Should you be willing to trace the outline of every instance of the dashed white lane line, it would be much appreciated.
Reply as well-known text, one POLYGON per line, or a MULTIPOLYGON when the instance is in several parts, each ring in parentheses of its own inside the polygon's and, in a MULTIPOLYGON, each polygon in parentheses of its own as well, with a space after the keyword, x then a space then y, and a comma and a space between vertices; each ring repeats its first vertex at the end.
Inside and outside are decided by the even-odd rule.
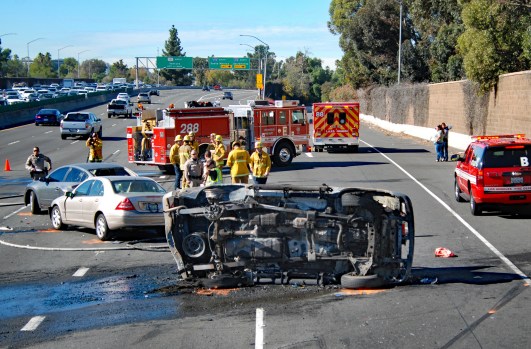
POLYGON ((20 330, 23 331, 33 331, 44 321, 45 317, 46 316, 36 316, 32 318, 28 321, 28 323, 20 330))
POLYGON ((45 134, 51 133, 54 131, 52 130, 45 132, 45 134))
POLYGON ((78 140, 74 140, 76 141, 71 142, 71 144, 74 144, 80 141, 78 140))
POLYGON ((8 143, 8 145, 12 145, 21 142, 18 140, 13 142, 8 143))
POLYGON ((116 151, 111 154, 114 155, 120 152, 120 150, 116 150, 116 151))
POLYGON ((265 328, 264 319, 264 309, 262 308, 257 308, 256 311, 256 316, 255 337, 255 349, 262 349, 264 345, 264 326, 265 328))
POLYGON ((3 219, 7 219, 23 210, 27 207, 25 206, 22 207, 15 211, 11 213, 4 217, 3 218, 3 219))
POLYGON ((89 268, 83 267, 80 268, 71 276, 76 277, 81 277, 83 276, 88 272, 89 268))
POLYGON ((371 145, 366 142, 360 141, 373 149, 393 164, 407 176, 411 179, 445 208, 448 211, 482 242, 500 259, 509 267, 512 271, 520 276, 527 286, 531 286, 531 279, 525 274, 517 267, 495 247, 484 237, 476 230, 465 220, 446 204, 443 200, 438 197, 425 186, 409 173, 394 161, 386 155, 371 145))
POLYGON ((313 153, 309 152, 306 152, 305 155, 308 157, 313 158, 314 156, 313 157, 313 153))

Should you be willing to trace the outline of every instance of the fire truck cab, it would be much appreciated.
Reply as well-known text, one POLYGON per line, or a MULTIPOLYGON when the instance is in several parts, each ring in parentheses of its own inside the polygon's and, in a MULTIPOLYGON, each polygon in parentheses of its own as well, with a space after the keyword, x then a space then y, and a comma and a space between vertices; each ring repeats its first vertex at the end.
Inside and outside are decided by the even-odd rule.
POLYGON ((355 102, 328 102, 324 103, 313 103, 313 130, 312 137, 313 147, 317 152, 321 152, 325 149, 328 151, 342 149, 357 152, 359 147, 359 128, 360 124, 359 117, 359 103, 355 102))
POLYGON ((309 142, 309 127, 305 107, 300 105, 298 100, 277 100, 274 105, 270 105, 267 101, 250 101, 245 105, 229 105, 228 108, 234 115, 234 127, 236 131, 235 139, 244 139, 248 140, 246 147, 249 150, 253 150, 255 141, 260 140, 271 155, 273 163, 277 166, 287 166, 292 162, 293 158, 308 150, 309 142))

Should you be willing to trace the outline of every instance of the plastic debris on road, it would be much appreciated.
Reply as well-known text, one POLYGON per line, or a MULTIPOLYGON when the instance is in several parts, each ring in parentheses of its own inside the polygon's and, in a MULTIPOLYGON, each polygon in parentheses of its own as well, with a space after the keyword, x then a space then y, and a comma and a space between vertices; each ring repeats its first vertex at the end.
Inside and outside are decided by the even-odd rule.
POLYGON ((455 254, 450 250, 446 248, 442 247, 439 247, 435 249, 435 256, 437 257, 448 258, 453 257, 457 257, 457 255, 455 254))

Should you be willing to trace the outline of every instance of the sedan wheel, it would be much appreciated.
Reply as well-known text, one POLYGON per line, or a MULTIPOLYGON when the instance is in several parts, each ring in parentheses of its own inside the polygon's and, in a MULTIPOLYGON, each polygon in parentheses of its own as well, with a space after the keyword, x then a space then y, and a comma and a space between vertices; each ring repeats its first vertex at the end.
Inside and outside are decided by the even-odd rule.
POLYGON ((474 198, 472 190, 470 192, 470 208, 471 212, 474 216, 478 216, 481 215, 482 211, 481 205, 476 202, 474 198))
POLYGON ((341 287, 348 289, 371 288, 379 288, 384 287, 386 283, 384 279, 375 275, 367 275, 363 276, 355 275, 348 273, 341 276, 341 287))
POLYGON ((40 214, 41 212, 41 211, 36 194, 34 193, 36 192, 31 191, 30 196, 30 206, 32 214, 40 214))
POLYGON ((109 229, 107 223, 105 216, 103 214, 99 214, 96 219, 96 225, 95 223, 96 230, 96 234, 97 236, 100 240, 105 241, 109 239, 110 235, 109 229))
POLYGON ((464 201, 461 195, 462 192, 460 188, 458 183, 457 178, 455 178, 454 183, 454 190, 455 200, 458 202, 462 202, 464 201))
POLYGON ((54 206, 52 210, 51 217, 52 226, 56 229, 59 230, 63 228, 64 226, 59 208, 58 206, 54 206))

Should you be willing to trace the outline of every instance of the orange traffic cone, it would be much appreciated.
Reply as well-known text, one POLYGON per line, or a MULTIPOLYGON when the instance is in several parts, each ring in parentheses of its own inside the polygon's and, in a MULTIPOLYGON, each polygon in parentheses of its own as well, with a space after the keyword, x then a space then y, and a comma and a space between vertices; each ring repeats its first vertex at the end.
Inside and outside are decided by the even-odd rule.
POLYGON ((8 159, 6 159, 5 164, 4 171, 11 171, 11 169, 10 164, 8 159))

